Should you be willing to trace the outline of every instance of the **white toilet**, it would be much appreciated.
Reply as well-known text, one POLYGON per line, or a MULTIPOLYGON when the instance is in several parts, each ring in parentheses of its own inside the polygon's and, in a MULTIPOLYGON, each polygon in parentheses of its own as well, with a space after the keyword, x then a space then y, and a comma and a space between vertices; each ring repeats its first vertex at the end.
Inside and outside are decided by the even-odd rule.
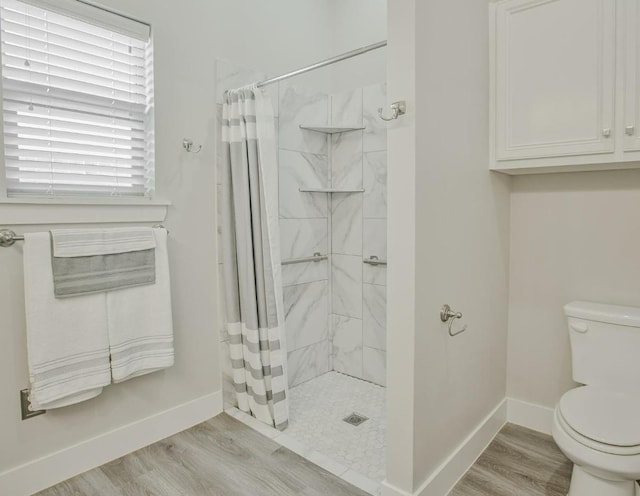
POLYGON ((570 488, 568 496, 640 496, 640 487, 635 481, 640 478, 640 308, 619 306, 577 301, 567 304, 564 308, 568 320, 572 357, 573 380, 584 385, 571 390, 564 394, 555 409, 552 430, 553 438, 560 449, 574 464, 570 488))

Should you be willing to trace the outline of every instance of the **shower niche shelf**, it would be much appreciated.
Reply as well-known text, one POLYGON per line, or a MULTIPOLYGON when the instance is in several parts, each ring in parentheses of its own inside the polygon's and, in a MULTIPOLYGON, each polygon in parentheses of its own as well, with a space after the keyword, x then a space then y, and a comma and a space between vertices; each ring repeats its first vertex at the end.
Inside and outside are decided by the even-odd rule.
POLYGON ((299 125, 300 129, 322 133, 331 135, 354 131, 363 130, 366 128, 364 127, 348 127, 326 126, 311 126, 299 125))
POLYGON ((362 189, 352 189, 330 188, 308 188, 300 187, 298 192, 317 193, 362 193, 366 190, 362 189))

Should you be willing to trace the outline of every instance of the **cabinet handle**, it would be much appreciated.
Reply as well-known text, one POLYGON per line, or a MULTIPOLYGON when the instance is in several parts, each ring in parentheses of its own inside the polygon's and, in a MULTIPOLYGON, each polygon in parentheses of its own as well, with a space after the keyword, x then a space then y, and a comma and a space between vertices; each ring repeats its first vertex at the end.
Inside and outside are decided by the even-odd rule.
POLYGON ((625 126, 625 131, 626 135, 631 136, 633 136, 635 133, 635 125, 625 126))
POLYGON ((611 130, 610 128, 607 128, 603 129, 602 133, 605 138, 609 138, 611 135, 611 130))

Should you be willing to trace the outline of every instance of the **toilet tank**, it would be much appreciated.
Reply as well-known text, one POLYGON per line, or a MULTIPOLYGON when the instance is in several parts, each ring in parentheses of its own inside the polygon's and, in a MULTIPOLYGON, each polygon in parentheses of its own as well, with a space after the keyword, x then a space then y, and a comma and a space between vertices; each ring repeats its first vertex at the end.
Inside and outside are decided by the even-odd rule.
POLYGON ((567 317, 571 345, 573 378, 578 383, 603 387, 613 391, 634 392, 640 393, 640 308, 604 304, 581 301, 575 301, 565 305, 564 310, 567 317))

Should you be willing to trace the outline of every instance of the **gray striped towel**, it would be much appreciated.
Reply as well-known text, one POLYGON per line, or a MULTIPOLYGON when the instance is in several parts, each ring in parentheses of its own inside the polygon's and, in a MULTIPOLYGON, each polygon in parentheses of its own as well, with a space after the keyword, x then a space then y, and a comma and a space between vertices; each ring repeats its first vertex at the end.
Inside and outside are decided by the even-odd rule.
POLYGON ((121 228, 119 229, 63 230, 51 231, 52 247, 52 267, 55 297, 60 298, 89 294, 156 283, 155 260, 155 240, 151 228, 121 228))

